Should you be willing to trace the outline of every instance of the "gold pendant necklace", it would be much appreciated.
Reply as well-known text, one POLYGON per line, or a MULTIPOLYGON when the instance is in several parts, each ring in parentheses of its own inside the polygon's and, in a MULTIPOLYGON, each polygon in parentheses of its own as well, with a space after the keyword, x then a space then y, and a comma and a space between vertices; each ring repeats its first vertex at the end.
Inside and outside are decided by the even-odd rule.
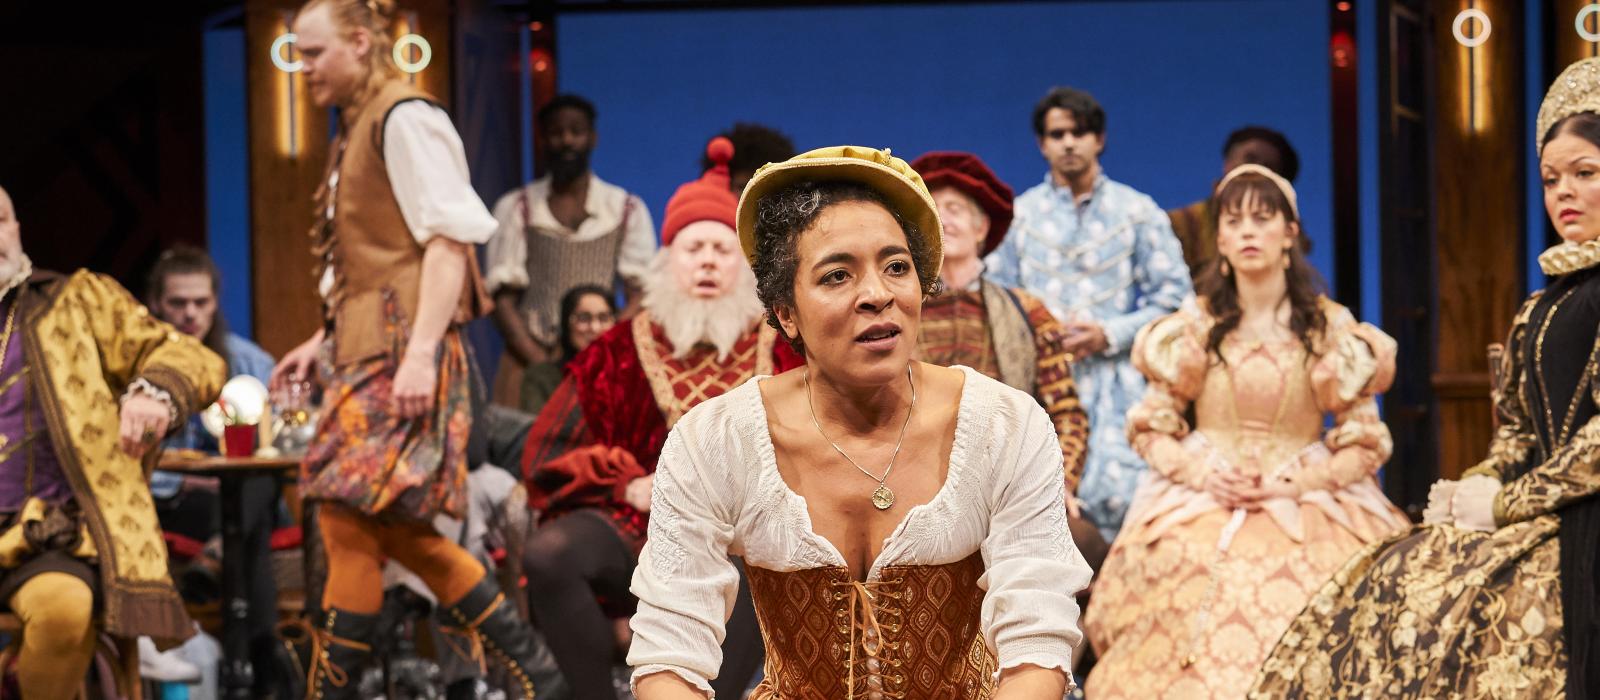
POLYGON ((893 467, 901 447, 917 398, 917 390, 913 380, 911 368, 908 364, 907 374, 911 389, 911 398, 909 407, 896 444, 883 476, 877 477, 862 467, 825 434, 817 417, 812 399, 811 385, 809 383, 809 366, 803 372, 803 381, 806 387, 808 407, 814 424, 819 434, 842 456, 865 475, 877 482, 878 486, 871 495, 871 503, 879 510, 886 510, 894 504, 895 494, 885 483, 893 467))

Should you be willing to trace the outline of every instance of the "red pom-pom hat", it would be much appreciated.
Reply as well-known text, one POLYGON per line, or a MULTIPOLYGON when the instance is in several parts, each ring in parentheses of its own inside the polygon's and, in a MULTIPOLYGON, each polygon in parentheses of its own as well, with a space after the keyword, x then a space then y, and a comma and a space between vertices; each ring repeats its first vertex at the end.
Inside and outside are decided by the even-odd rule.
POLYGON ((681 185, 668 202, 661 231, 661 245, 670 246, 677 233, 692 223, 709 220, 726 224, 731 229, 736 228, 737 196, 730 189, 729 163, 734 155, 734 145, 727 138, 719 136, 711 140, 706 149, 707 156, 715 164, 698 179, 681 185))

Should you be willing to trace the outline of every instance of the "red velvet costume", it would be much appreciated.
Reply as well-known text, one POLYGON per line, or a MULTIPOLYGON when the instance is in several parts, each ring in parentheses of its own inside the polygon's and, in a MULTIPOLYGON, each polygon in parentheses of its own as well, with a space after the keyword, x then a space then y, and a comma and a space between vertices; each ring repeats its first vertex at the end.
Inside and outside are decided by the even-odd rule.
POLYGON ((805 363, 764 321, 742 336, 726 358, 718 359, 716 349, 701 345, 679 360, 671 358, 673 348, 647 311, 603 334, 568 365, 566 378, 551 397, 529 433, 522 469, 528 485, 530 507, 540 510, 544 521, 581 508, 594 508, 604 513, 636 555, 643 545, 648 517, 623 501, 622 492, 632 479, 652 473, 669 430, 682 414, 707 399, 718 396, 758 374, 778 374, 805 363))

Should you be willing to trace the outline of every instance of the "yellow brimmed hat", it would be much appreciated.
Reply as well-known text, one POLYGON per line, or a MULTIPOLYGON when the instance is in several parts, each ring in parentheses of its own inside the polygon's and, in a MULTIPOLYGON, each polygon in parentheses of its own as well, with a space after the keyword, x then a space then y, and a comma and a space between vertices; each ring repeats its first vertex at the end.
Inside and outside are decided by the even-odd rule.
POLYGON ((767 164, 758 169, 742 193, 737 209, 737 230, 743 251, 751 264, 755 264, 757 205, 761 198, 792 184, 803 181, 846 181, 862 184, 878 192, 895 212, 914 225, 925 239, 931 252, 935 275, 942 264, 942 228, 935 204, 922 178, 902 159, 892 156, 890 150, 853 146, 835 146, 808 151, 783 162, 767 164))

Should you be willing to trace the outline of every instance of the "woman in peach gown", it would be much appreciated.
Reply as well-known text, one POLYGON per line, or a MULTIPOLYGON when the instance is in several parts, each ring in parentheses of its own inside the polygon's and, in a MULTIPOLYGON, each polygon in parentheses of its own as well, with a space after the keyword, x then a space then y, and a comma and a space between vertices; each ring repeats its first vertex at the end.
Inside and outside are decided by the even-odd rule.
POLYGON ((1142 329, 1134 345, 1133 362, 1150 380, 1146 396, 1129 414, 1130 443, 1151 466, 1101 573, 1084 624, 1100 660, 1087 680, 1087 696, 1096 700, 1123 698, 1238 698, 1246 694, 1268 652, 1317 588, 1360 547, 1398 531, 1408 523, 1381 492, 1373 475, 1389 456, 1392 443, 1373 400, 1392 380, 1395 342, 1371 325, 1356 322, 1348 310, 1316 292, 1319 279, 1301 254, 1295 193, 1288 183, 1261 166, 1244 165, 1227 175, 1218 192, 1218 255, 1200 280, 1198 300, 1142 329), (1195 425, 1191 432, 1184 415, 1192 407, 1195 425))

